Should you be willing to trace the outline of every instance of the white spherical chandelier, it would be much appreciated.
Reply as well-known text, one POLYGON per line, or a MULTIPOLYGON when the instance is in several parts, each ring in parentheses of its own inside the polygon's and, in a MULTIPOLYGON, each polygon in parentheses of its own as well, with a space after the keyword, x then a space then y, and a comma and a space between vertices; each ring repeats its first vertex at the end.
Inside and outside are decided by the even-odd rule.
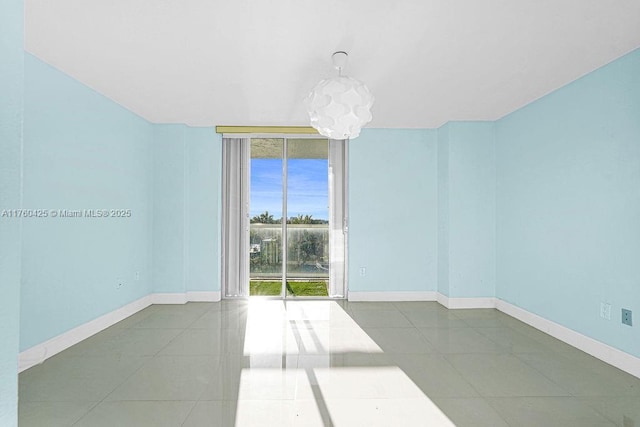
POLYGON ((306 102, 311 124, 320 134, 332 139, 353 139, 359 136, 362 126, 371 121, 372 117, 370 110, 374 102, 374 97, 364 83, 351 77, 341 75, 346 65, 348 57, 347 52, 339 51, 331 55, 334 66, 338 71, 338 76, 320 81, 306 98, 306 102))

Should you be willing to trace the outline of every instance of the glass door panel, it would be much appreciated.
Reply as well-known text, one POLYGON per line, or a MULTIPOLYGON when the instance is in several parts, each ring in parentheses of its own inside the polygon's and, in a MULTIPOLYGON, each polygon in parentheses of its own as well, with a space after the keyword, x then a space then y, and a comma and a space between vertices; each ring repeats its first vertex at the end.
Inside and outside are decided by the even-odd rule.
POLYGON ((345 279, 346 271, 347 220, 346 189, 347 141, 328 140, 317 138, 243 138, 223 137, 222 261, 222 280, 224 284, 224 296, 231 298, 260 295, 275 297, 319 297, 342 298, 346 295, 345 279))
POLYGON ((261 139, 255 138, 251 140, 250 163, 249 242, 249 296, 281 296, 283 284, 283 255, 282 251, 283 231, 283 155, 284 139, 261 139))
POLYGON ((286 144, 286 225, 285 234, 287 245, 285 276, 287 297, 329 297, 328 289, 329 277, 329 204, 328 161, 328 139, 287 139, 286 144))

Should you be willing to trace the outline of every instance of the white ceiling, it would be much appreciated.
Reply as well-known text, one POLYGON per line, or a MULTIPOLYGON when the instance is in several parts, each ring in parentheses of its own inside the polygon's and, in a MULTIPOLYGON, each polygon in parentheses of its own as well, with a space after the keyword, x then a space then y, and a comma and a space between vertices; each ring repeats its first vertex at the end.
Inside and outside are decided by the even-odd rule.
POLYGON ((152 122, 196 125, 308 125, 303 99, 318 80, 334 75, 329 56, 336 50, 346 50, 351 54, 347 74, 365 82, 376 96, 371 127, 433 128, 451 120, 495 120, 640 46, 640 0, 206 0, 26 0, 26 50, 152 122))

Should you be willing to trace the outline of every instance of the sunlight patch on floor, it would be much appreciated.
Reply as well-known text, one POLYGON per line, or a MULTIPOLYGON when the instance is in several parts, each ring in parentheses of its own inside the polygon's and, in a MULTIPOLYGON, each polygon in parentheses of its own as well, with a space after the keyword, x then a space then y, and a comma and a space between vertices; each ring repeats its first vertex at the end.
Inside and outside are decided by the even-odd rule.
POLYGON ((239 380, 236 426, 278 425, 335 426, 368 425, 372 426, 401 425, 455 426, 447 417, 398 366, 385 364, 377 366, 371 356, 384 354, 383 350, 352 318, 336 301, 306 301, 250 300, 245 334, 244 355, 249 357, 249 367, 242 369, 239 380))

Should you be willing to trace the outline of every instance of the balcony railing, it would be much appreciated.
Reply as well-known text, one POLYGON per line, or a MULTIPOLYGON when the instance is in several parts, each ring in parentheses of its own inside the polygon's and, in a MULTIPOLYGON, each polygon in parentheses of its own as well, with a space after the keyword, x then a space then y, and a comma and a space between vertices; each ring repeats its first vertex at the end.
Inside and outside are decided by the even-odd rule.
MULTIPOLYGON (((298 278, 321 279, 329 277, 329 229, 328 224, 287 224, 287 278, 298 278)), ((282 224, 263 224, 255 223, 250 225, 250 278, 259 279, 282 277, 283 272, 282 235, 282 224)))

